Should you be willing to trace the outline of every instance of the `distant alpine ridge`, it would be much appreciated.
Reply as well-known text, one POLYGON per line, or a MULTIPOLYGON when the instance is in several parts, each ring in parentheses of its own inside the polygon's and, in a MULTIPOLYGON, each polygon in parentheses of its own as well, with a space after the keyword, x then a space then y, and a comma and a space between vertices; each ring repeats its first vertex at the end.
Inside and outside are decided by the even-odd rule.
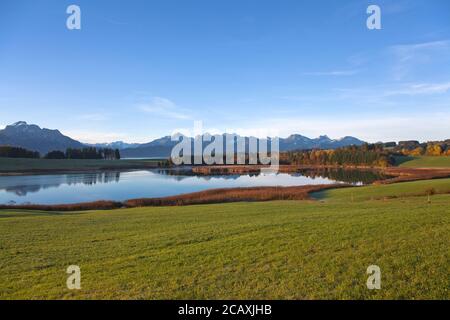
MULTIPOLYGON (((169 157, 172 149, 177 143, 168 136, 157 139, 148 143, 141 144, 133 143, 126 143, 121 141, 109 143, 89 144, 82 143, 67 136, 63 135, 60 131, 41 128, 34 124, 28 124, 22 120, 11 125, 0 131, 0 145, 6 145, 20 147, 39 152, 43 155, 51 151, 57 150, 64 151, 68 148, 81 148, 85 147, 112 148, 121 150, 122 158, 164 157, 169 157)), ((349 136, 339 139, 332 139, 325 135, 312 139, 298 134, 294 134, 286 138, 279 138, 280 147, 280 151, 302 150, 309 149, 335 149, 341 147, 353 145, 360 145, 364 143, 362 140, 349 136)), ((244 137, 247 143, 250 137, 244 137)))
POLYGON ((51 151, 58 150, 64 151, 68 148, 81 148, 85 146, 81 143, 64 135, 59 130, 42 129, 38 126, 33 124, 28 124, 22 120, 11 125, 6 126, 4 130, 0 130, 0 145, 6 145, 25 148, 26 149, 39 152, 43 155, 51 151))
MULTIPOLYGON (((335 149, 341 147, 353 145, 361 145, 365 142, 350 136, 335 140, 331 139, 327 136, 321 136, 318 138, 312 139, 298 134, 296 135, 292 135, 287 138, 280 138, 279 143, 280 151, 304 150, 309 149, 335 149)), ((172 149, 177 143, 177 141, 172 141, 170 135, 145 144, 143 144, 137 147, 121 150, 122 157, 131 158, 156 157, 169 157, 172 149)), ((248 151, 249 137, 241 137, 245 139, 246 150, 248 151)), ((208 141, 204 146, 209 145, 208 141)), ((193 144, 191 137, 191 145, 193 144)), ((224 141, 226 141, 224 136, 224 141)))
POLYGON ((128 143, 121 141, 117 141, 115 142, 107 143, 87 144, 89 146, 97 148, 106 148, 123 150, 124 149, 131 148, 129 149, 135 148, 140 146, 142 144, 136 143, 128 143))

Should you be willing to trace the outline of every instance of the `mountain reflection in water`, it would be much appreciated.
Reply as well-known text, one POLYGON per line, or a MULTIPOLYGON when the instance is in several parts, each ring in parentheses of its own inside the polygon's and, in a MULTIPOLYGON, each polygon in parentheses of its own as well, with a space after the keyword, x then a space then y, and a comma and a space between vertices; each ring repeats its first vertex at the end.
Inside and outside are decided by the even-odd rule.
POLYGON ((160 197, 220 188, 279 186, 297 186, 313 184, 347 183, 357 185, 368 184, 387 177, 375 171, 363 170, 326 169, 314 170, 300 170, 294 173, 285 173, 271 174, 263 173, 220 175, 195 175, 188 171, 165 169, 158 170, 85 172, 65 174, 14 176, 0 176, 0 203, 15 204, 21 203, 56 204, 110 200, 121 201, 129 199, 145 197, 160 197))

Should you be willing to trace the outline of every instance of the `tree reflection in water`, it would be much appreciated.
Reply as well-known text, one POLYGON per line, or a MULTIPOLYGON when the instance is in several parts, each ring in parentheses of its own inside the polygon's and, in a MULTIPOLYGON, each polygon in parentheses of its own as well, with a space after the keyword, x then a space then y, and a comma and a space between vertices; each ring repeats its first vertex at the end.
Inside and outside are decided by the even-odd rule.
MULTIPOLYGON (((121 179, 121 171, 104 171, 100 172, 78 173, 51 175, 7 176, 0 177, 0 191, 5 191, 24 198, 27 194, 36 193, 43 189, 56 188, 64 185, 71 186, 80 185, 93 186, 99 184, 119 183, 121 179)), ((141 171, 136 172, 132 171, 122 172, 122 179, 136 183, 138 185, 134 188, 160 188, 158 177, 165 176, 174 182, 183 182, 190 179, 195 178, 197 184, 213 182, 215 188, 221 187, 222 182, 225 187, 237 184, 230 184, 230 182, 235 182, 244 177, 254 178, 264 175, 259 173, 215 175, 197 175, 187 168, 181 169, 168 169, 141 171), (143 180, 150 184, 153 180, 156 185, 142 185, 143 180)), ((321 169, 303 169, 293 173, 283 173, 279 175, 280 181, 274 181, 274 184, 282 183, 285 176, 296 177, 304 177, 312 179, 329 179, 332 183, 333 181, 359 185, 370 184, 375 181, 385 179, 389 177, 377 171, 369 170, 323 168, 321 169)), ((127 183, 126 188, 120 192, 126 194, 133 185, 127 183)), ((259 186, 257 179, 249 185, 248 183, 244 186, 259 186)), ((308 184, 303 181, 299 179, 301 185, 308 184)), ((189 190, 183 189, 183 192, 190 192, 189 190)))
MULTIPOLYGON (((354 169, 332 168, 321 168, 315 169, 300 169, 293 173, 283 173, 292 176, 302 176, 314 179, 317 178, 325 178, 336 181, 357 185, 364 185, 372 183, 379 180, 384 180, 391 177, 377 170, 367 169, 354 169)), ((172 176, 178 181, 194 176, 207 181, 214 177, 219 177, 225 179, 235 180, 242 176, 256 177, 261 175, 261 173, 255 173, 231 174, 199 175, 193 172, 189 168, 185 169, 182 168, 178 169, 164 169, 156 171, 160 174, 172 176)))
POLYGON ((36 193, 43 189, 53 188, 57 188, 63 185, 75 185, 79 184, 88 185, 95 185, 101 183, 118 183, 120 180, 121 171, 104 171, 106 172, 81 173, 57 175, 21 176, 1 177, 7 181, 3 182, 0 178, 0 189, 10 193, 13 193, 18 196, 25 196, 30 193, 36 193))

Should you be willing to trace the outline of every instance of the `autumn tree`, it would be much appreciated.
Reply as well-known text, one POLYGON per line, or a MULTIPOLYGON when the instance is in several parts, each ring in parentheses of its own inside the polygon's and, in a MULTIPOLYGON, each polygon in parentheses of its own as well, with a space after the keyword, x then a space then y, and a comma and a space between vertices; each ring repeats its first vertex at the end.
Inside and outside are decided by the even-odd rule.
POLYGON ((442 155, 443 151, 441 145, 437 144, 430 144, 427 146, 426 153, 427 155, 432 156, 438 156, 442 155))

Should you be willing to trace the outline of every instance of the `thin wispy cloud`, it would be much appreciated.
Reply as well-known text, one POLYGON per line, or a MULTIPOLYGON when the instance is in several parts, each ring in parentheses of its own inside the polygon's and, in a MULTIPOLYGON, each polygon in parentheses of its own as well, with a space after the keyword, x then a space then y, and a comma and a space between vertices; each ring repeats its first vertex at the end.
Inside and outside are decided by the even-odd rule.
MULTIPOLYGON (((388 85, 381 85, 370 87, 335 88, 334 90, 335 94, 328 97, 329 99, 337 101, 355 101, 376 102, 380 104, 389 102, 389 98, 393 98, 397 96, 429 96, 433 95, 437 96, 449 93, 450 91, 450 81, 447 81, 439 83, 396 83, 388 85)), ((324 98, 320 96, 316 98, 319 100, 324 98)))
POLYGON ((361 66, 365 64, 370 60, 370 56, 368 53, 364 52, 357 52, 359 53, 355 53, 348 57, 347 60, 348 63, 351 67, 356 68, 361 66))
POLYGON ((138 105, 138 109, 146 113, 158 116, 180 120, 188 120, 192 119, 187 110, 182 109, 169 99, 161 97, 154 97, 149 101, 151 102, 138 105))
POLYGON ((450 82, 443 83, 438 83, 430 84, 426 83, 416 84, 411 84, 402 89, 392 91, 388 91, 384 93, 385 96, 400 95, 425 95, 438 94, 442 94, 446 93, 450 91, 450 82))
POLYGON ((399 54, 402 59, 408 59, 419 51, 421 50, 432 49, 441 49, 449 46, 450 44, 450 40, 440 40, 438 41, 434 41, 421 43, 401 45, 395 45, 390 47, 395 53, 399 54))
POLYGON ((354 75, 360 72, 360 70, 334 70, 330 71, 326 71, 310 72, 304 72, 303 75, 314 76, 349 76, 354 75))
POLYGON ((439 40, 441 41, 436 41, 412 44, 400 45, 396 45, 389 47, 389 52, 393 54, 395 59, 393 70, 393 75, 396 80, 401 80, 412 72, 416 67, 428 64, 444 63, 444 62, 449 60, 450 48, 450 40, 439 40))
POLYGON ((277 97, 281 100, 299 103, 297 107, 324 105, 360 104, 364 103, 365 107, 369 107, 369 105, 380 107, 391 105, 398 108, 404 105, 396 97, 400 98, 409 96, 414 97, 416 96, 425 99, 432 96, 438 98, 443 95, 450 95, 450 79, 449 81, 430 83, 421 82, 415 83, 399 83, 395 82, 390 84, 371 86, 333 88, 328 90, 324 90, 322 94, 311 94, 284 96, 277 97))
POLYGON ((448 135, 448 123, 450 123, 450 112, 430 113, 426 112, 412 115, 394 115, 387 117, 383 114, 377 114, 357 116, 325 117, 320 118, 314 117, 299 117, 264 119, 260 119, 250 126, 244 126, 240 129, 236 129, 235 132, 242 135, 252 135, 260 137, 267 136, 265 131, 261 136, 261 128, 271 128, 271 133, 276 132, 278 136, 285 137, 291 134, 296 133, 311 137, 316 137, 326 134, 333 138, 341 138, 345 136, 354 136, 369 142, 410 140, 411 139, 426 141, 438 140, 448 135))

